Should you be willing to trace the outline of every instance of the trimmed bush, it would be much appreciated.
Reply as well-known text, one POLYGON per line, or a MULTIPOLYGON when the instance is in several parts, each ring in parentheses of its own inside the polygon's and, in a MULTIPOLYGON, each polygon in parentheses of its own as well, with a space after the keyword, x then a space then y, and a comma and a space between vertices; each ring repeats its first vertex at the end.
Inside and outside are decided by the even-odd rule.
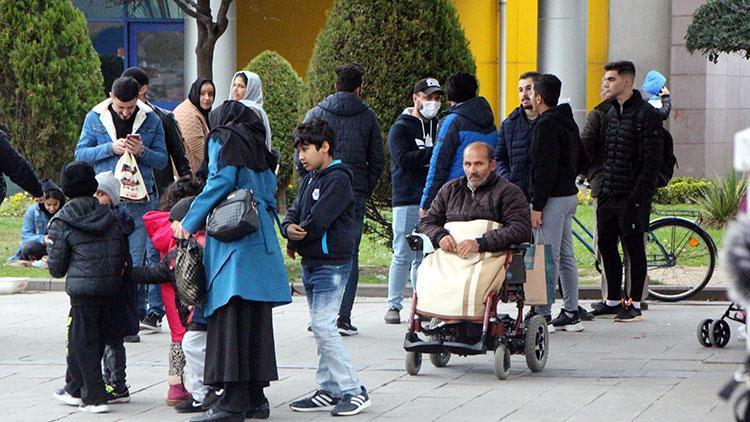
POLYGON ((294 171, 292 137, 297 123, 300 119, 299 109, 302 81, 287 60, 276 52, 266 50, 259 54, 244 69, 258 74, 262 82, 264 97, 264 109, 268 115, 271 127, 273 147, 281 153, 281 160, 278 177, 277 203, 281 213, 286 214, 286 192, 291 182, 294 171))
POLYGON ((682 177, 676 177, 671 180, 667 186, 658 189, 654 197, 654 202, 660 204, 671 205, 691 203, 693 199, 697 197, 702 191, 712 188, 714 184, 712 180, 700 178, 682 177))
POLYGON ((102 77, 99 60, 88 36, 86 23, 83 13, 74 7, 69 0, 36 0, 30 1, 0 0, 0 120, 7 128, 15 146, 33 164, 40 176, 56 179, 64 164, 71 161, 85 115, 101 98, 102 77))
MULTIPOLYGON (((371 0, 350 1, 336 0, 329 11, 326 24, 319 34, 308 68, 306 85, 303 97, 303 112, 309 109, 333 91, 335 77, 334 68, 341 64, 358 63, 366 69, 362 91, 363 98, 375 112, 380 120, 383 133, 384 148, 389 128, 405 107, 412 106, 411 93, 414 83, 423 77, 434 76, 444 84, 449 76, 458 71, 474 73, 476 67, 454 7, 449 0, 405 0, 394 2, 371 0)), ((379 212, 378 207, 390 207, 391 192, 388 153, 387 162, 384 173, 368 207, 368 217, 377 224, 368 224, 368 230, 374 230, 385 239, 391 239, 390 223, 379 212)))

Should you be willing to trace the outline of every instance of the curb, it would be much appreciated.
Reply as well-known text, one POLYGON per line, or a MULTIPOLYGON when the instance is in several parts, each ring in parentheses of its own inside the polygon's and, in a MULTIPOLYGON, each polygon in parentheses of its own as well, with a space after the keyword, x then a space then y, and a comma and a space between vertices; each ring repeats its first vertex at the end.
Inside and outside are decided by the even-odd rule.
MULTIPOLYGON (((65 290, 65 279, 24 278, 12 278, 4 279, 0 278, 0 283, 4 281, 27 281, 26 291, 53 292, 60 292, 65 290)), ((709 286, 689 299, 692 301, 730 301, 725 287, 711 287, 709 286)), ((388 286, 385 284, 359 284, 357 291, 357 296, 373 298, 386 298, 388 295, 388 286)), ((579 288, 579 299, 588 300, 594 300, 601 299, 601 291, 598 287, 588 286, 579 288)), ((304 293, 304 286, 300 283, 293 283, 294 289, 301 293, 304 293)), ((404 297, 411 297, 413 292, 411 287, 406 287, 404 293, 404 297)), ((558 291, 556 299, 561 299, 558 291)))

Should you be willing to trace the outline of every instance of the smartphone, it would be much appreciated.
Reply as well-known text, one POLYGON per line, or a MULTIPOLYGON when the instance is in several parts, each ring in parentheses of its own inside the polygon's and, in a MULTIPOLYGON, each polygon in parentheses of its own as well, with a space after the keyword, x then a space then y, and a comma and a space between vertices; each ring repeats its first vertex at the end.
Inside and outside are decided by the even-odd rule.
POLYGON ((132 138, 140 140, 141 136, 140 134, 129 134, 128 133, 127 138, 132 138))

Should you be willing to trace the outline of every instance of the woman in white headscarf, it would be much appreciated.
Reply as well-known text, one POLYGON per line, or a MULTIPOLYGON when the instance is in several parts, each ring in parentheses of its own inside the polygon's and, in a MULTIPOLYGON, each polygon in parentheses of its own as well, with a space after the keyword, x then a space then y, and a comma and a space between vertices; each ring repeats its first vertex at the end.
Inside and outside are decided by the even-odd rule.
POLYGON ((262 84, 258 75, 252 72, 246 71, 239 71, 234 74, 231 82, 229 99, 239 101, 254 111, 261 119, 265 128, 266 134, 265 143, 270 151, 272 147, 272 135, 269 120, 267 115, 263 108, 263 99, 262 84))

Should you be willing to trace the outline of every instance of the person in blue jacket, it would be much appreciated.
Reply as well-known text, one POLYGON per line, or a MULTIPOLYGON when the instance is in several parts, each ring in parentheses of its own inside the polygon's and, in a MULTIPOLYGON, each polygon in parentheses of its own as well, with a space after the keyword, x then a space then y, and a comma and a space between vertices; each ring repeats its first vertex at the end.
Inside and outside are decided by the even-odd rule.
POLYGON ((531 139, 532 125, 538 116, 537 112, 533 110, 530 95, 534 79, 540 75, 538 72, 525 72, 520 75, 518 83, 518 94, 521 104, 515 109, 510 114, 502 123, 498 135, 498 141, 494 156, 497 163, 496 173, 504 178, 520 187, 529 201, 531 197, 531 139))
POLYGON ((258 230, 235 241, 223 242, 207 234, 204 256, 207 291, 203 312, 208 321, 204 384, 223 388, 224 392, 208 411, 190 420, 199 422, 216 420, 227 421, 243 421, 246 415, 267 416, 271 410, 262 389, 278 378, 273 333, 272 307, 292 302, 283 258, 274 226, 276 209, 275 194, 276 190, 275 157, 266 147, 264 127, 259 117, 249 108, 236 101, 227 100, 209 115, 212 130, 208 135, 208 175, 204 190, 196 197, 183 221, 173 223, 173 231, 176 238, 185 239, 202 228, 210 211, 237 188, 252 190, 256 201, 259 221, 258 230))
POLYGON ((29 207, 24 215, 21 236, 21 244, 11 260, 33 261, 40 260, 43 256, 47 255, 47 250, 45 242, 45 237, 48 232, 48 224, 50 220, 65 203, 65 197, 59 187, 52 181, 48 179, 42 182, 43 202, 39 203, 35 203, 29 207))
POLYGON ((440 188, 449 181, 463 176, 463 150, 471 143, 480 141, 488 144, 494 149, 497 144, 498 136, 491 107, 485 98, 477 95, 478 85, 476 78, 468 73, 460 72, 453 75, 448 79, 447 90, 447 96, 450 107, 446 111, 438 126, 438 132, 432 155, 425 185, 420 204, 420 216, 425 214, 440 188))

